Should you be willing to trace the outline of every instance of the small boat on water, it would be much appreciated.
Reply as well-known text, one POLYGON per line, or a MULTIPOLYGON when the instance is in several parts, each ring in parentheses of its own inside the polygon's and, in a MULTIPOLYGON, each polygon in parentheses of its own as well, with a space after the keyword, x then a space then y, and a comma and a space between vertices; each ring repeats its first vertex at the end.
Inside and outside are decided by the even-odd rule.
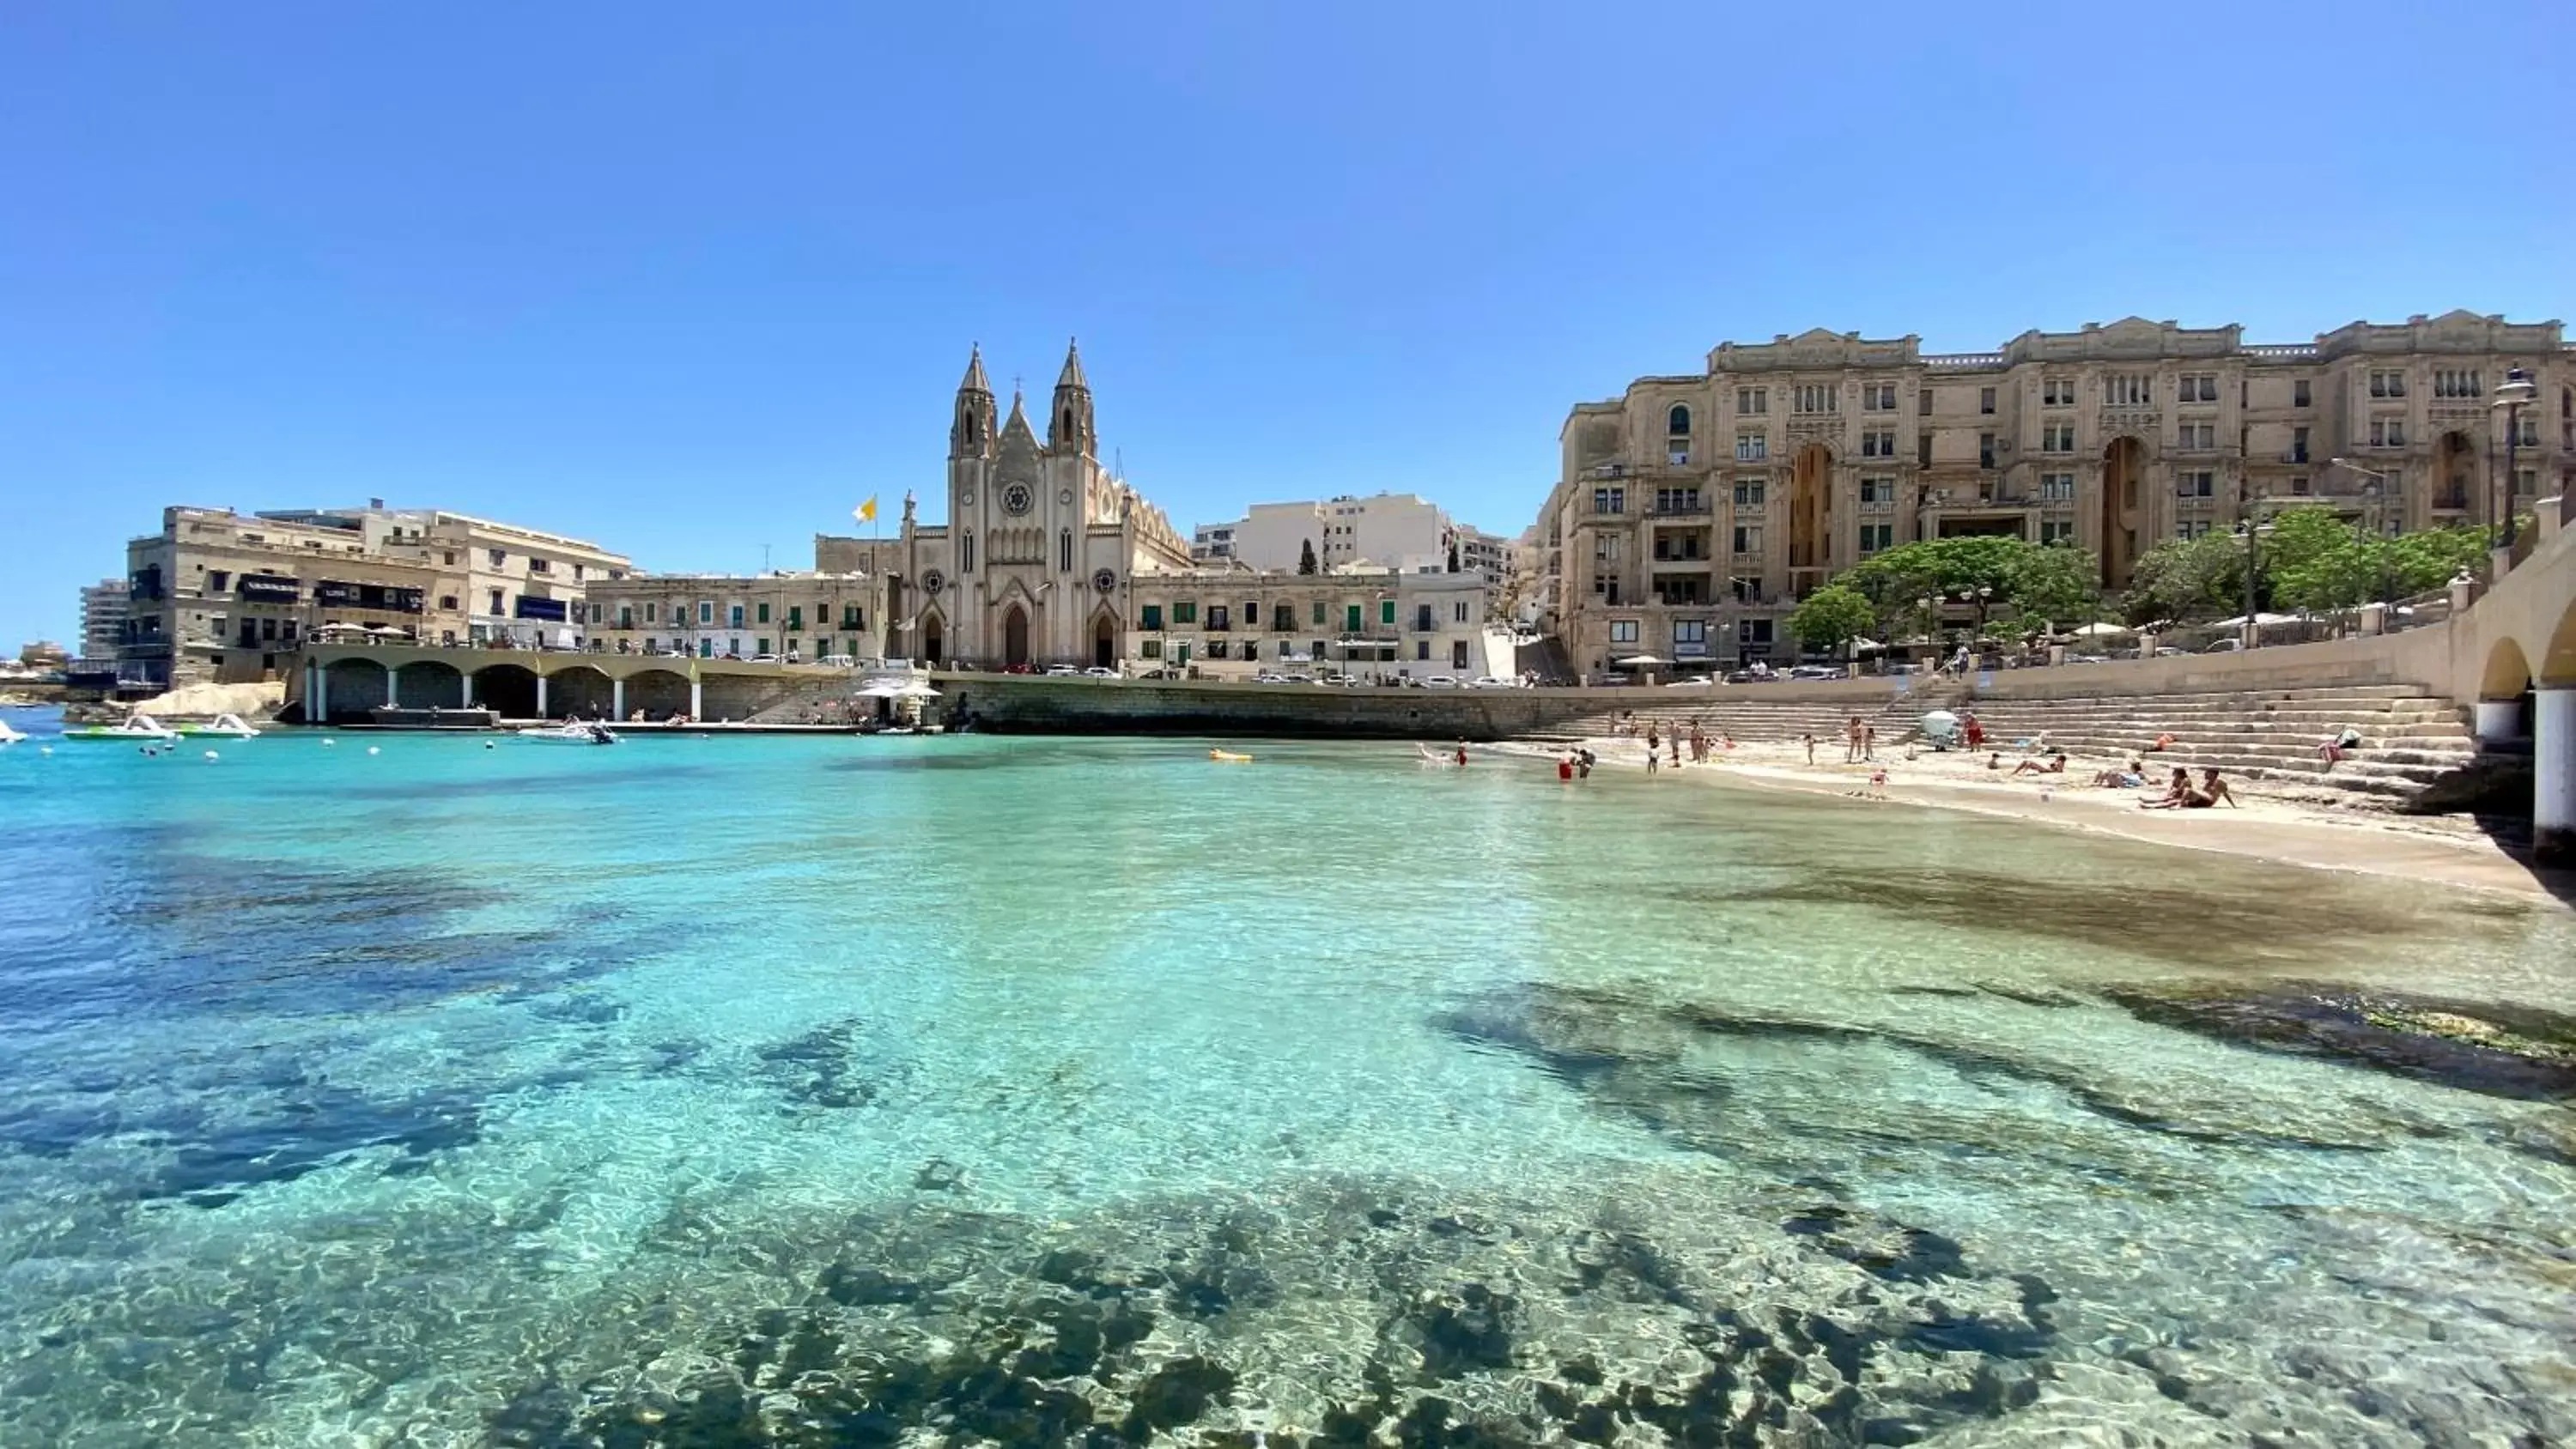
POLYGON ((200 736, 245 739, 258 737, 261 731, 245 722, 238 714, 227 713, 218 716, 213 722, 200 724, 181 724, 175 727, 178 733, 184 736, 200 736))
POLYGON ((1218 749, 1210 749, 1208 757, 1211 761, 1222 763, 1252 763, 1254 757, 1247 753, 1230 752, 1218 749))
POLYGON ((162 725, 148 715, 137 713, 114 725, 97 725, 64 731, 65 740, 176 744, 182 737, 178 732, 162 725))
POLYGON ((0 745, 12 744, 24 741, 28 736, 12 727, 4 720, 0 720, 0 745))
POLYGON ((619 737, 604 724, 580 721, 566 721, 559 725, 526 727, 515 732, 517 737, 541 743, 589 745, 611 745, 619 742, 619 737))
POLYGON ((1465 763, 1462 751, 1452 751, 1436 750, 1426 744, 1416 743, 1421 765, 1437 767, 1459 767, 1465 763))

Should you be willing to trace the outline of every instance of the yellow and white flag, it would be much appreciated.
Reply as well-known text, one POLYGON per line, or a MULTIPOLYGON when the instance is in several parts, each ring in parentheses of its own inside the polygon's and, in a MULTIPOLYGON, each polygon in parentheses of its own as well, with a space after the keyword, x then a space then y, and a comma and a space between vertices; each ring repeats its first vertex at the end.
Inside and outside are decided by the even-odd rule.
POLYGON ((877 516, 878 506, 876 497, 872 496, 853 510, 855 518, 861 523, 873 523, 877 516))

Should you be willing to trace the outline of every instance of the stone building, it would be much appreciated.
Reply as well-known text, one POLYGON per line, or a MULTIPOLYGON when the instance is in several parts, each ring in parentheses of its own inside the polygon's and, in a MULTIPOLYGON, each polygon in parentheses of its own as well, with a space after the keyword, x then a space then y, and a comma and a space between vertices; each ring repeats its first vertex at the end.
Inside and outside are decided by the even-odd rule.
POLYGON ((851 571, 835 573, 779 571, 755 575, 633 574, 591 585, 584 606, 584 636, 591 651, 751 659, 775 654, 788 662, 856 661, 882 654, 885 575, 851 571))
POLYGON ((1201 561, 1229 559, 1257 569, 1293 572, 1311 554, 1320 570, 1356 564, 1409 571, 1445 567, 1449 551, 1462 534, 1442 509, 1417 495, 1382 492, 1369 496, 1341 495, 1327 499, 1253 504, 1241 520, 1198 529, 1201 561))
POLYGON ((1365 678, 1472 676, 1487 672, 1483 641, 1487 618, 1486 581, 1481 573, 1344 568, 1311 575, 1234 566, 1143 573, 1134 580, 1135 616, 1125 644, 1126 657, 1144 667, 1165 665, 1221 675, 1270 668, 1304 673, 1345 672, 1365 678))
POLYGON ((820 571, 864 570, 885 581, 883 655, 994 668, 1116 664, 1130 613, 1132 580, 1140 570, 1190 568, 1191 548, 1165 515, 1101 464, 1093 397, 1077 349, 1070 347, 1050 402, 1047 435, 1040 440, 1016 390, 1008 415, 1000 419, 978 348, 957 391, 952 414, 945 522, 924 524, 907 492, 897 538, 885 542, 818 535, 817 564, 820 571))
POLYGON ((1700 374, 1638 378, 1619 399, 1575 406, 1561 433, 1561 475, 1538 519, 1541 622, 1563 638, 1578 668, 1598 672, 1633 654, 1715 664, 1788 650, 1781 621, 1803 594, 1881 550, 1919 539, 1998 533, 2092 550, 2116 590, 2147 548, 2300 502, 2326 503, 2375 531, 2494 521, 2506 498, 2504 426, 2490 399, 2510 368, 2531 372, 2539 399, 2522 414, 2512 495, 2523 508, 2576 472, 2576 362, 2556 321, 2524 324, 2458 311, 2386 325, 2357 322, 2298 345, 2247 345, 2238 326, 2196 329, 2135 318, 2067 333, 2026 332, 1993 354, 1924 355, 1915 337, 1872 339, 1822 330, 1712 349, 1700 374))

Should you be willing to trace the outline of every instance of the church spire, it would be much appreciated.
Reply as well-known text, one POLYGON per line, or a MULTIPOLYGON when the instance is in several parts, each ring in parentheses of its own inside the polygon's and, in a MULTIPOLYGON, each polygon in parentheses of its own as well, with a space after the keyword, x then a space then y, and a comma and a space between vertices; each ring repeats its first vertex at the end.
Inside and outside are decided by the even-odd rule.
POLYGON ((1077 344, 1069 340, 1067 356, 1054 390, 1048 439, 1050 450, 1068 452, 1076 456, 1096 455, 1097 443, 1092 397, 1081 363, 1077 344))
POLYGON ((981 456, 989 452, 995 436, 994 401, 981 359, 979 343, 971 350, 969 366, 957 392, 952 425, 951 458, 981 456))

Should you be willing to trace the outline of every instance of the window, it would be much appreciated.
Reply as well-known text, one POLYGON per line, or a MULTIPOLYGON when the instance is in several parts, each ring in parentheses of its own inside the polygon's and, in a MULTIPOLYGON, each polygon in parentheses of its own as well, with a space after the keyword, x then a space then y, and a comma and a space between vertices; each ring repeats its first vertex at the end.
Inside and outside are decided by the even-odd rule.
POLYGON ((1934 393, 1932 389, 1926 388, 1918 391, 1918 416, 1931 416, 1934 410, 1934 393))
POLYGON ((2311 385, 2308 379, 2298 379, 2293 381, 2293 406, 2303 408, 2311 406, 2311 385))
POLYGON ((2479 398, 2483 396, 2480 373, 2472 369, 2435 369, 2435 398, 2456 399, 2479 398))
POLYGON ((1767 435, 1759 432, 1742 432, 1737 435, 1735 454, 1736 460, 1746 462, 1767 460, 1767 435))
POLYGON ((2309 461, 2310 428, 2302 426, 2293 429, 2293 439, 2287 460, 2296 463, 2305 463, 2309 461))
POLYGON ((757 604, 757 622, 764 624, 771 622, 771 605, 765 602, 757 604))
POLYGON ((1392 599, 1380 600, 1379 623, 1384 626, 1393 626, 1396 622, 1397 603, 1392 599))
POLYGON ((498 568, 504 565, 507 556, 505 550, 494 548, 488 550, 488 562, 490 567, 498 568))
POLYGON ((1917 466, 1929 468, 1932 463, 1932 455, 1933 437, 1928 432, 1917 435, 1917 466))
POLYGON ((1864 409, 1868 411, 1894 411, 1896 407, 1896 385, 1890 382, 1864 384, 1862 389, 1864 409))
POLYGON ((1762 552, 1763 542, 1762 528, 1757 525, 1738 525, 1733 529, 1732 552, 1737 555, 1757 555, 1762 552))
POLYGON ((2288 480, 2288 492, 2295 496, 2304 496, 2310 493, 2310 481, 2307 475, 2295 475, 2288 480))
POLYGON ((731 604, 728 609, 728 628, 739 629, 743 627, 745 622, 745 607, 740 604, 731 604))
POLYGON ((1260 620, 1260 604, 1256 601, 1246 601, 1241 608, 1241 616, 1247 629, 1257 628, 1260 620))
POLYGON ((1435 628, 1433 606, 1427 602, 1417 603, 1414 628, 1419 632, 1429 632, 1435 628))
POLYGON ((577 581, 584 579, 584 566, 576 562, 571 566, 573 578, 577 581))
POLYGON ((1996 388, 1990 386, 1979 389, 1979 411, 1981 415, 1992 415, 1996 412, 1997 396, 1996 388))
POLYGON ((2039 481, 2039 497, 2043 502, 2058 501, 2071 501, 2075 495, 2075 474, 2063 472, 2041 473, 2039 481))
POLYGON ((2536 469, 2516 469, 2514 476, 2514 492, 2517 498, 2536 495, 2536 469))
POLYGON ((1157 631, 1163 628, 1163 610, 1160 604, 1145 604, 1140 607, 1140 628, 1149 631, 1157 631))
POLYGON ((2075 524, 2070 520, 2043 520, 2040 529, 2040 543, 2044 546, 2062 543, 2071 544, 2075 542, 2075 524))
POLYGON ((1682 404, 1675 404, 1668 410, 1667 425, 1668 435, 1678 438, 1687 438, 1691 431, 1691 416, 1689 408, 1682 404))
POLYGON ((1624 487, 1616 486, 1595 487, 1593 511, 1597 514, 1614 515, 1624 513, 1624 487))
POLYGON ((972 573, 975 568, 975 559, 976 539, 972 531, 964 532, 961 540, 960 573, 972 573))
POLYGON ((2370 418, 2368 426, 2368 440, 2371 447, 2399 448, 2404 446, 2404 423, 2402 415, 2381 415, 2370 418))
POLYGON ((1431 640, 1425 638, 1415 640, 1416 650, 1416 660, 1422 662, 1428 662, 1430 658, 1431 640))
POLYGON ((498 589, 492 589, 488 591, 489 597, 489 607, 488 612, 494 615, 500 615, 503 611, 504 590, 498 589))
POLYGON ((453 611, 459 608, 459 602, 457 596, 441 596, 439 603, 440 609, 444 611, 453 611))
POLYGON ((1672 620, 1672 636, 1676 654, 1705 654, 1706 620, 1696 619, 1672 620))
POLYGON ((1736 411, 1741 416, 1756 416, 1767 415, 1767 388, 1756 387, 1752 388, 1739 388, 1736 393, 1736 411))
POLYGON ((2153 377, 2146 374, 2112 374, 2105 379, 2105 402, 2106 406, 2125 407, 2145 406, 2153 403, 2153 377))
POLYGON ((1329 606, 1323 599, 1312 600, 1311 613, 1311 621, 1314 626, 1320 628, 1328 622, 1329 614, 1329 606))
POLYGON ((1060 530, 1058 568, 1060 572, 1070 573, 1074 566, 1073 538, 1069 529, 1060 530))
POLYGON ((1617 563, 1622 556, 1623 540, 1620 535, 1612 533, 1595 533, 1595 562, 1617 563))
POLYGON ((2520 419, 2519 437, 2515 440, 2518 446, 2529 447, 2536 447, 2539 441, 2538 418, 2526 416, 2520 419))
POLYGON ((2403 371, 2371 371, 2368 376, 2369 394, 2372 398, 2401 398, 2406 396, 2405 377, 2403 371))
POLYGON ((1868 477, 1860 480, 1860 501, 1863 507, 1893 507, 1896 496, 1896 480, 1889 477, 1868 477))
POLYGON ((657 622, 657 604, 648 601, 643 607, 643 618, 648 625, 657 622))
POLYGON ((2043 426, 2042 451, 2048 453, 2072 453, 2076 448, 2076 425, 2072 423, 2050 423, 2043 426))
POLYGON ((230 576, 228 570, 215 570, 210 572, 206 592, 220 594, 226 590, 230 576))
POLYGON ((1609 639, 1612 644, 1635 644, 1639 637, 1639 625, 1637 620, 1614 620, 1609 621, 1609 639))
POLYGON ((1601 574, 1597 574, 1594 581, 1594 592, 1603 596, 1608 604, 1615 606, 1620 603, 1620 577, 1616 572, 1601 574))
POLYGON ((2176 537, 2183 540, 2189 540, 2204 536, 2212 532, 2216 521, 2208 519, 2185 519, 2177 522, 2176 537))
POLYGON ((1467 601, 1460 600, 1454 602, 1453 611, 1454 615, 1453 622, 1462 624, 1470 622, 1469 615, 1470 609, 1467 601))
POLYGON ((1863 523, 1859 531, 1859 552, 1864 556, 1873 554, 1891 546, 1893 537, 1893 523, 1863 523))
POLYGON ((1220 639, 1207 641, 1206 646, 1206 656, 1210 659, 1224 659, 1229 657, 1228 648, 1228 641, 1220 639))
POLYGON ((2218 380, 2215 374, 2181 374, 2177 380, 2176 398, 2178 402, 2216 402, 2218 398, 2218 380))
POLYGON ((593 624, 601 623, 603 606, 597 602, 591 602, 588 606, 588 621, 593 624))
POLYGON ((2184 450, 2206 451, 2216 447, 2215 425, 2211 423, 2181 423, 2177 429, 2177 448, 2184 450))
POLYGON ((1996 434, 1989 432, 1979 434, 1980 468, 1993 469, 1996 465, 1996 434))
POLYGON ((1873 430, 1862 433, 1862 457, 1894 458, 1896 433, 1892 430, 1873 430))
POLYGON ((2043 380, 2043 405, 2052 407, 2069 406, 2075 405, 2076 384, 2073 378, 2053 377, 2043 380))
POLYGON ((765 636, 760 636, 755 639, 755 654, 765 655, 773 652, 771 648, 771 640, 765 636))
POLYGON ((457 561, 457 554, 452 550, 443 551, 442 559, 445 565, 454 566, 457 561))
POLYGON ((528 560, 527 571, 532 574, 547 574, 551 572, 551 564, 549 560, 533 557, 528 560))
POLYGON ((2177 497, 2193 499, 2206 499, 2214 497, 2214 473, 2208 470, 2194 470, 2177 473, 2177 497))
POLYGON ((713 605, 711 601, 699 601, 698 606, 698 622, 701 626, 712 624, 713 620, 713 605))
POLYGON ((1800 414, 1824 414, 1838 411, 1838 390, 1833 384, 1802 384, 1793 389, 1793 412, 1800 414))
POLYGON ((1765 505, 1766 481, 1758 478, 1740 478, 1733 484, 1733 505, 1738 508, 1760 508, 1765 505))
POLYGON ((1209 631, 1224 631, 1230 628, 1228 607, 1220 604, 1212 604, 1207 608, 1205 626, 1209 631))
POLYGON ((1161 657, 1162 653, 1161 641, 1153 639, 1148 639, 1139 642, 1139 657, 1149 659, 1157 659, 1161 657))
POLYGON ((1172 602, 1172 618, 1175 625, 1193 625, 1197 623, 1197 606, 1195 601, 1181 600, 1172 602))
POLYGON ((1672 513, 1693 513, 1701 511, 1701 490, 1696 487, 1658 489, 1656 507, 1659 512, 1672 513))

